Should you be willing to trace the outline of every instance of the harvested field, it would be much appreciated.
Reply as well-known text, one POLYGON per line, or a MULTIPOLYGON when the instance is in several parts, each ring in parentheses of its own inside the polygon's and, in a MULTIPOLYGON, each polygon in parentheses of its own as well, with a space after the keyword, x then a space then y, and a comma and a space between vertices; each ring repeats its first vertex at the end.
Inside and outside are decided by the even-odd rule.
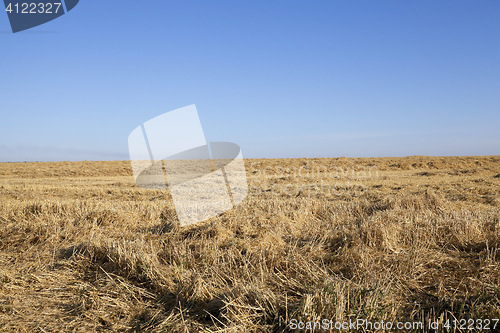
POLYGON ((0 332, 280 332, 290 330, 290 320, 310 322, 326 319, 340 322, 359 319, 388 322, 423 321, 440 320, 440 327, 450 319, 500 319, 500 156, 470 157, 435 157, 414 156, 402 158, 342 158, 245 160, 250 193, 236 208, 208 221, 183 228, 179 226, 169 192, 141 189, 135 185, 129 161, 103 162, 0 163, 0 332))

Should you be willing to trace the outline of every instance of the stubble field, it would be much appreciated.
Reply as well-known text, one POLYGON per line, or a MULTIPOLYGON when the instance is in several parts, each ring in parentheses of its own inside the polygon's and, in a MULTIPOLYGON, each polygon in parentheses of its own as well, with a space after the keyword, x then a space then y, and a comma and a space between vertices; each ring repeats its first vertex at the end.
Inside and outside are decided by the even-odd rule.
MULTIPOLYGON (((323 321, 342 322, 361 319, 373 322, 425 322, 439 320, 441 332, 447 320, 473 319, 476 328, 479 319, 500 319, 500 156, 472 157, 432 157, 415 156, 402 158, 373 158, 277 159, 245 160, 250 194, 236 208, 208 221, 180 228, 169 191, 141 189, 135 185, 129 161, 102 162, 0 163, 0 332, 279 332, 291 330, 290 323, 323 321)), ((377 331, 363 326, 357 331, 377 331)))

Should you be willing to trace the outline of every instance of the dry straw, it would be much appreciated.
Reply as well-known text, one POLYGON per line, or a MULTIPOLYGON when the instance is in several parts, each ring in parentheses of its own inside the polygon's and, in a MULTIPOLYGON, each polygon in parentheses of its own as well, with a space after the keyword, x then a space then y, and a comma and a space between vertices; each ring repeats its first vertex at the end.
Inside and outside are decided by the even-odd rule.
POLYGON ((439 320, 469 318, 500 318, 500 272, 498 268, 500 220, 500 157, 433 158, 416 156, 407 158, 283 160, 247 160, 248 179, 262 186, 262 192, 250 195, 236 208, 206 222, 180 229, 169 194, 155 190, 143 190, 134 185, 128 162, 0 163, 0 331, 11 332, 280 332, 289 330, 289 320, 314 321, 326 318, 338 321, 361 318, 374 321, 439 320), (321 181, 337 184, 358 184, 367 189, 361 196, 312 193, 289 195, 265 191, 274 184, 317 184, 321 181), (320 166, 319 176, 285 173, 308 163, 310 168, 320 166), (377 173, 364 178, 344 170, 376 166, 377 173), (345 171, 337 177, 320 177, 333 167, 345 171), (268 166, 266 174, 258 172, 268 166))

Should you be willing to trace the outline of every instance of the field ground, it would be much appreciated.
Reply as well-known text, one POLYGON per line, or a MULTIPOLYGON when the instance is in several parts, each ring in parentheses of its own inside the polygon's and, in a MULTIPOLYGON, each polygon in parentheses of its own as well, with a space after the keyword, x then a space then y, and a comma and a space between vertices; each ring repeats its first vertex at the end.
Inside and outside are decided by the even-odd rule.
MULTIPOLYGON (((341 322, 360 319, 376 322, 419 321, 440 320, 440 332, 448 319, 500 319, 500 156, 474 157, 433 157, 414 156, 403 158, 381 158, 277 159, 245 160, 251 194, 236 208, 208 221, 180 228, 169 192, 141 189, 134 184, 129 162, 0 163, 0 332, 282 332, 290 329, 290 320, 310 322, 326 319, 341 322)), ((358 331, 376 331, 365 327, 358 331)))

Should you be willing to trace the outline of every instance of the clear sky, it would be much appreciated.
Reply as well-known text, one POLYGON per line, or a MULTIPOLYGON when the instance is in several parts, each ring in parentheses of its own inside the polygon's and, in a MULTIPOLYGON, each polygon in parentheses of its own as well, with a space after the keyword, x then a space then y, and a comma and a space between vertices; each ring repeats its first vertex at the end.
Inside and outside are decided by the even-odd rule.
POLYGON ((60 18, 25 32, 12 34, 6 13, 0 13, 0 161, 128 160, 128 136, 133 129, 153 117, 195 103, 208 141, 227 141, 240 144, 244 157, 360 157, 426 155, 500 155, 500 1, 424 1, 420 0, 366 1, 217 0, 213 1, 119 0, 94 1, 82 0, 78 6, 60 18))

